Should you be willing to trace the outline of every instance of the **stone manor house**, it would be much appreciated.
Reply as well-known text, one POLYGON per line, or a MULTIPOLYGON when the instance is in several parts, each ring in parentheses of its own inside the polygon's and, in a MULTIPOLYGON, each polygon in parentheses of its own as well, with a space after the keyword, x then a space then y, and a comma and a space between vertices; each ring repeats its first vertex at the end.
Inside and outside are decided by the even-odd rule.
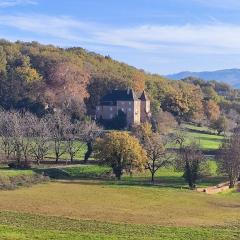
POLYGON ((96 119, 110 120, 119 113, 119 109, 126 114, 127 121, 128 127, 135 124, 139 124, 147 121, 151 115, 150 110, 150 101, 144 90, 139 96, 131 89, 125 90, 114 90, 110 93, 102 97, 99 104, 96 108, 96 119))

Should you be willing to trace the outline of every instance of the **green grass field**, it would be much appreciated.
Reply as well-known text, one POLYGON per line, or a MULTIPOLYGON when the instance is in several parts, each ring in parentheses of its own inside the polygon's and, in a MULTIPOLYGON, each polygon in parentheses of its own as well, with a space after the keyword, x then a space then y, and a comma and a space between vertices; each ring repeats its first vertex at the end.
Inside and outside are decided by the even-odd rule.
POLYGON ((186 143, 188 143, 193 140, 200 144, 201 148, 204 150, 214 150, 218 149, 221 144, 222 144, 224 137, 220 135, 220 136, 215 134, 212 130, 207 128, 208 127, 199 127, 192 125, 186 124, 182 126, 185 131, 187 140, 186 143))
POLYGON ((0 239, 57 239, 170 239, 237 239, 240 235, 239 224, 240 218, 239 193, 211 196, 182 189, 149 187, 109 185, 98 181, 82 181, 52 183, 41 185, 37 185, 31 188, 24 188, 13 191, 7 191, 1 192, 0 207, 0 239))
MULTIPOLYGON (((148 171, 131 176, 124 176, 120 182, 105 177, 109 172, 109 168, 92 165, 78 165, 73 167, 62 167, 57 169, 68 173, 67 177, 53 182, 41 184, 26 188, 21 188, 11 191, 0 191, 0 239, 7 240, 31 240, 40 239, 63 240, 68 239, 72 240, 85 239, 97 240, 102 239, 161 239, 165 240, 198 239, 210 239, 214 240, 239 239, 240 233, 239 227, 240 223, 240 194, 232 191, 223 194, 209 195, 188 190, 183 180, 181 172, 176 172, 172 169, 162 169, 157 175, 157 186, 151 186, 148 171), (105 176, 102 180, 97 178, 105 176), (90 181, 89 178, 96 178, 90 181)), ((199 186, 210 185, 221 182, 224 178, 220 176, 214 176, 200 180, 199 186)), ((5 174, 9 171, 4 169, 5 174)), ((10 174, 14 173, 9 170, 10 174)))
POLYGON ((238 239, 240 232, 236 226, 228 227, 169 227, 154 225, 111 223, 89 220, 79 220, 60 217, 51 217, 32 214, 7 212, 0 212, 0 222, 5 224, 0 226, 0 235, 3 240, 14 240, 18 239, 30 240, 34 239, 43 240, 49 239, 66 240, 98 240, 103 239, 110 240, 125 239, 140 240, 138 239, 153 240, 159 239, 164 240, 210 240, 229 240, 238 239))
MULTIPOLYGON (((75 158, 75 160, 83 160, 84 158, 85 153, 87 150, 87 149, 86 145, 79 142, 76 142, 75 145, 76 148, 79 148, 79 150, 76 155, 75 158)), ((53 148, 54 144, 55 143, 51 143, 52 147, 51 147, 49 152, 46 157, 51 159, 55 159, 54 146, 53 148)), ((69 158, 69 154, 65 152, 60 158, 64 160, 70 159, 69 158)), ((63 143, 62 148, 63 150, 65 147, 63 143)))
MULTIPOLYGON (((165 240, 238 240, 240 236, 240 193, 234 190, 214 195, 209 195, 188 190, 187 185, 182 177, 183 173, 174 171, 172 168, 162 169, 156 174, 156 186, 150 184, 150 175, 148 171, 133 174, 133 176, 124 175, 121 181, 114 180, 109 167, 93 165, 79 165, 72 166, 43 166, 38 169, 28 170, 11 170, 1 167, 0 176, 21 176, 44 172, 54 179, 50 182, 35 185, 27 188, 23 187, 9 191, 0 191, 0 239, 7 240, 83 240, 108 240, 131 239, 138 240, 142 239, 151 240, 159 239, 165 240)), ((215 135, 211 130, 190 125, 184 125, 188 143, 193 139, 199 142, 203 150, 217 150, 224 137, 215 135)), ((198 187, 212 186, 227 180, 225 176, 218 175, 216 162, 210 159, 209 163, 211 176, 203 177, 196 183, 198 187)), ((79 152, 76 159, 82 159, 86 149, 85 145, 79 152)), ((68 155, 64 154, 61 159, 67 159, 68 155)), ((53 158, 54 154, 50 152, 48 157, 53 158)))
POLYGON ((32 170, 18 170, 10 169, 6 167, 0 167, 0 176, 14 177, 15 176, 29 175, 33 175, 34 173, 34 171, 32 170))

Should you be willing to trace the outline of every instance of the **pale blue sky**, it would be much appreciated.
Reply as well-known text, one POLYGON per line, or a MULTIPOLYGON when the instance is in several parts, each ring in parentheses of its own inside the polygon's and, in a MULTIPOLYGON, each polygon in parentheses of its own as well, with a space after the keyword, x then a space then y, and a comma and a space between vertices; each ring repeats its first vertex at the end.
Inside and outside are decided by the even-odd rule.
POLYGON ((166 74, 185 70, 198 71, 240 67, 240 0, 111 0, 0 0, 0 38, 11 40, 38 41, 42 43, 50 43, 61 47, 78 46, 103 54, 153 73, 166 74))

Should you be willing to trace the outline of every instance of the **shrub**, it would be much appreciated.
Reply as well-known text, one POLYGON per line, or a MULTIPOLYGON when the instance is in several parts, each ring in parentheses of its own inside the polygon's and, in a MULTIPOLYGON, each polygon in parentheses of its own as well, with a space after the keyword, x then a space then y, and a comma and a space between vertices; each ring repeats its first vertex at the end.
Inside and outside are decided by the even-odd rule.
POLYGON ((12 162, 8 164, 8 167, 12 169, 30 169, 31 167, 30 163, 26 162, 21 163, 23 162, 18 163, 12 162))
POLYGON ((27 175, 9 176, 0 176, 0 189, 3 190, 11 190, 21 186, 30 186, 34 184, 45 182, 49 180, 49 178, 45 176, 37 174, 33 174, 35 175, 27 175))
POLYGON ((216 176, 217 174, 217 165, 215 161, 211 160, 206 160, 208 161, 203 161, 200 165, 200 175, 201 177, 216 176))

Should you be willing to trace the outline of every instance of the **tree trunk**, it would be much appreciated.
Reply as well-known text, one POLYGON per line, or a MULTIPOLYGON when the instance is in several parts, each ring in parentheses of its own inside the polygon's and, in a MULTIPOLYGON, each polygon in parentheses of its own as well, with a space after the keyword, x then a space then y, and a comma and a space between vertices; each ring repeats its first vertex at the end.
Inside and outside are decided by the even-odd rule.
POLYGON ((73 163, 74 159, 73 160, 74 157, 71 153, 70 158, 70 162, 73 163))
POLYGON ((230 179, 229 189, 230 187, 231 189, 235 187, 235 183, 233 179, 230 179))
POLYGON ((88 141, 90 142, 87 142, 87 152, 85 153, 84 162, 84 163, 88 163, 87 162, 93 151, 93 146, 92 141, 88 141))
POLYGON ((59 145, 57 144, 59 144, 57 140, 55 140, 55 149, 56 163, 60 162, 59 161, 59 145))
POLYGON ((154 182, 155 178, 154 180, 154 174, 155 173, 151 172, 151 182, 154 186, 155 180, 154 182))

